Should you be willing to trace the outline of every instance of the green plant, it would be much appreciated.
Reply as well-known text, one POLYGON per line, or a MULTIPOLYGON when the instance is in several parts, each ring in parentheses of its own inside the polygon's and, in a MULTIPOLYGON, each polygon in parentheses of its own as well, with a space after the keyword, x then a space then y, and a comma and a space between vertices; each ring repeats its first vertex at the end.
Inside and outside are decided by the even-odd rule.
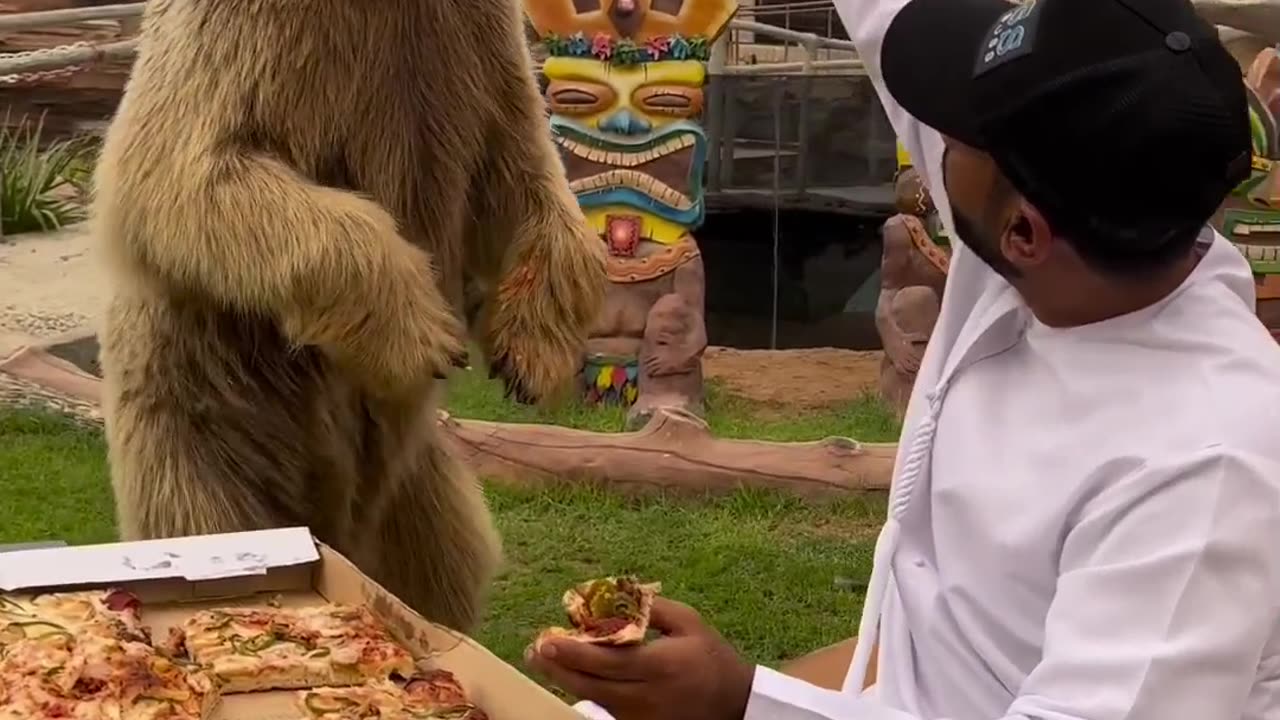
POLYGON ((43 128, 43 119, 33 125, 23 120, 13 125, 7 120, 0 129, 0 227, 6 235, 35 231, 52 231, 85 219, 86 213, 81 198, 87 188, 93 165, 93 147, 86 137, 61 140, 42 145, 40 141, 43 128))

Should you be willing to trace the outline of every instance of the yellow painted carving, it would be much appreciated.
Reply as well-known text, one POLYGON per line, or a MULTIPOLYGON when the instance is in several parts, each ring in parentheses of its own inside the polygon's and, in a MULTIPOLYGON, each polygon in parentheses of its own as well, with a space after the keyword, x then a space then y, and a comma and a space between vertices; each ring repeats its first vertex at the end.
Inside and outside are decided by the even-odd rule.
MULTIPOLYGON (((602 121, 625 109, 646 121, 656 130, 672 123, 697 117, 702 108, 703 86, 706 80, 706 66, 698 61, 662 61, 631 67, 612 66, 589 58, 551 57, 544 62, 543 71, 548 80, 548 99, 554 113, 571 119, 598 131, 602 121)), ((586 210, 587 221, 598 233, 605 233, 607 215, 614 214, 640 214, 643 236, 667 245, 680 241, 689 231, 686 227, 647 213, 639 213, 630 206, 607 206, 586 210)), ((626 163, 619 158, 601 157, 611 164, 625 167, 626 163)))
POLYGON ((548 89, 555 91, 559 84, 585 94, 591 85, 596 85, 595 102, 588 102, 582 97, 582 107, 568 106, 551 97, 555 113, 573 117, 592 127, 597 127, 600 120, 624 107, 641 116, 658 128, 675 121, 696 116, 701 106, 702 89, 706 79, 706 68, 700 61, 665 61, 627 67, 611 66, 596 60, 587 58, 551 57, 546 59, 543 70, 550 84, 548 89), (690 113, 674 113, 671 99, 695 96, 690 113))
POLYGON ((897 145, 897 165, 899 170, 912 166, 912 162, 909 153, 900 142, 897 145))
POLYGON ((590 210, 585 212, 588 222, 597 233, 603 234, 606 229, 605 217, 609 214, 640 214, 641 220, 643 237, 667 245, 672 245, 689 233, 687 228, 647 213, 638 213, 632 206, 618 206, 607 206, 590 210))

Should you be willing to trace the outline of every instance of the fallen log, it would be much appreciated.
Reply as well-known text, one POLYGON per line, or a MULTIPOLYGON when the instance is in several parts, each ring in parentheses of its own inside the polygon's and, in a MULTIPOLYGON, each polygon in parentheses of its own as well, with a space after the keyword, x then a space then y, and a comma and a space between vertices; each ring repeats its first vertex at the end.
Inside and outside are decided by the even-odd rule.
MULTIPOLYGON (((895 444, 863 444, 848 438, 832 437, 812 442, 789 443, 715 438, 701 418, 674 408, 660 408, 645 427, 632 433, 599 433, 550 425, 505 423, 457 419, 441 411, 439 428, 443 437, 478 476, 511 485, 542 486, 566 482, 600 483, 623 491, 721 492, 746 487, 782 490, 805 496, 835 495, 888 488, 897 448, 895 444)), ((100 425, 101 379, 43 347, 27 347, 0 361, 0 403, 17 404, 37 403, 72 416, 84 423, 100 425)))
POLYGON ((848 438, 832 437, 813 442, 790 443, 714 438, 704 420, 676 408, 661 408, 643 429, 625 433, 597 433, 550 425, 499 423, 456 419, 442 413, 440 428, 465 461, 484 477, 522 484, 587 479, 627 490, 722 491, 750 487, 784 490, 807 496, 837 494, 888 488, 896 452, 896 444, 862 444, 848 438))

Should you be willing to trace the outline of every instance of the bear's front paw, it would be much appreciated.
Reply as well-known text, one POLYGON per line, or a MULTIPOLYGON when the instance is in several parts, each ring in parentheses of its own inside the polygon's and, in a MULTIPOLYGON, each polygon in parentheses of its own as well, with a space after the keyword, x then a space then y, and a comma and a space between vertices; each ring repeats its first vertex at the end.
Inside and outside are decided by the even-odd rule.
POLYGON ((507 396, 527 405, 551 398, 568 383, 580 368, 588 332, 603 299, 606 282, 602 268, 585 263, 583 267, 562 268, 546 277, 540 277, 527 267, 516 268, 503 280, 490 324, 489 342, 490 378, 502 378, 507 396))
POLYGON ((377 324, 375 333, 363 338, 367 344, 362 351, 378 361, 379 391, 394 397, 416 394, 440 380, 446 379, 453 368, 466 368, 470 360, 465 327, 448 305, 438 298, 434 286, 424 284, 418 294, 407 294, 391 308, 384 321, 377 324))
POLYGON ((451 368, 468 368, 470 359, 466 341, 465 328, 459 320, 451 315, 408 323, 409 330, 400 337, 400 354, 406 361, 401 371, 410 382, 424 383, 429 380, 445 380, 451 368))

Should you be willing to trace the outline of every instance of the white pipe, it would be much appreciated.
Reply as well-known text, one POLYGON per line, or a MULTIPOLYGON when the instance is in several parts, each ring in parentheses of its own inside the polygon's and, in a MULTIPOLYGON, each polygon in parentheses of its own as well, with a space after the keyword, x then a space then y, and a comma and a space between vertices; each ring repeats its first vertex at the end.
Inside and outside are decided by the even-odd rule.
POLYGON ((856 46, 850 41, 819 37, 814 34, 787 29, 767 24, 743 20, 732 20, 729 26, 734 29, 753 32, 759 34, 801 44, 809 42, 816 42, 819 47, 844 50, 856 50, 856 46))
POLYGON ((9 32, 95 20, 119 19, 139 17, 142 13, 145 3, 129 3, 83 8, 78 8, 0 15, 0 32, 9 32))
POLYGON ((860 60, 817 60, 810 62, 803 62, 766 63, 743 65, 732 65, 724 68, 723 73, 727 75, 764 75, 787 74, 820 74, 839 71, 851 72, 855 75, 864 75, 866 70, 860 60))

